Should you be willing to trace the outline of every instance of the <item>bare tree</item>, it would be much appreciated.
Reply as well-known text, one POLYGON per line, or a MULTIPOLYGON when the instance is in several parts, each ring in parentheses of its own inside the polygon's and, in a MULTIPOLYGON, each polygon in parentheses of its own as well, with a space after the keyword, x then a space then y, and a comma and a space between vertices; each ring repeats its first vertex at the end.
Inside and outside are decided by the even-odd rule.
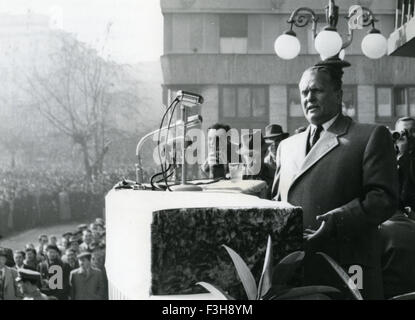
POLYGON ((80 147, 87 179, 91 181, 93 175, 98 174, 103 170, 104 158, 108 151, 110 143, 110 133, 113 129, 109 110, 112 106, 112 98, 114 94, 114 83, 118 81, 118 69, 115 64, 101 57, 97 51, 88 47, 67 34, 57 32, 56 37, 58 50, 50 55, 47 71, 34 70, 33 74, 28 77, 29 91, 32 96, 39 111, 49 122, 61 132, 70 137, 74 143, 80 147))

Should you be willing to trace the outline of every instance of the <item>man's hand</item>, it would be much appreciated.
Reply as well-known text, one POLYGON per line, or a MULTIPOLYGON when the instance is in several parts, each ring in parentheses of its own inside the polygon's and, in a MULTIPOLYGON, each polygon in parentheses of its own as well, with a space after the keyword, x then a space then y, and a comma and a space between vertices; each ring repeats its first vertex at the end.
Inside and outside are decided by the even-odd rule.
POLYGON ((316 220, 322 223, 317 231, 306 229, 303 234, 303 237, 306 242, 306 248, 313 250, 319 248, 324 241, 330 238, 334 231, 334 227, 333 214, 331 213, 327 213, 316 217, 316 220))

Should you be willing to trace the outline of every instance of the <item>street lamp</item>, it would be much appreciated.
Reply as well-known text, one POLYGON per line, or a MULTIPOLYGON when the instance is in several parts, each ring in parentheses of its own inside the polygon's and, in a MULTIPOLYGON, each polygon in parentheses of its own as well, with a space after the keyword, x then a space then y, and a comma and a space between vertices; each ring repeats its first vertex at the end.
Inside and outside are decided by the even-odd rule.
POLYGON ((290 24, 290 29, 276 39, 274 46, 275 52, 280 58, 288 60, 295 58, 299 54, 301 47, 300 43, 293 29, 294 25, 297 27, 305 27, 312 22, 312 27, 315 48, 322 58, 325 59, 334 56, 339 55, 344 57, 344 49, 351 45, 353 38, 353 31, 365 27, 371 26, 371 30, 364 38, 361 45, 363 53, 368 57, 372 59, 377 59, 385 55, 387 50, 387 40, 374 25, 378 21, 370 9, 357 5, 351 6, 347 17, 348 23, 348 30, 347 39, 345 42, 337 31, 337 27, 339 15, 339 7, 335 5, 334 0, 329 0, 329 4, 325 8, 327 25, 317 35, 317 28, 318 18, 315 12, 311 9, 304 6, 293 11, 287 22, 290 24))

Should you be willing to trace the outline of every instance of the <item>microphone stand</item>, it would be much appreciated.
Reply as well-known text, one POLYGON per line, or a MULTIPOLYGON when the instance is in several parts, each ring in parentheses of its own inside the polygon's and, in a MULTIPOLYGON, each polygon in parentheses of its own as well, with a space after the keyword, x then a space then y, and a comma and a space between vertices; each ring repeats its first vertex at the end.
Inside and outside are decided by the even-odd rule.
MULTIPOLYGON (((140 184, 144 182, 143 175, 142 161, 141 152, 145 142, 150 138, 161 131, 169 129, 167 127, 163 127, 163 128, 155 130, 147 134, 141 138, 136 147, 136 154, 137 162, 135 166, 136 168, 136 181, 139 185, 140 184)), ((189 128, 193 127, 203 121, 201 116, 193 116, 188 119, 186 119, 185 125, 189 128)), ((170 127, 170 129, 176 128, 176 127, 180 125, 177 123, 170 127)))
POLYGON ((187 173, 186 150, 187 147, 186 144, 187 120, 187 107, 195 106, 193 104, 189 105, 186 101, 182 101, 180 107, 181 113, 181 117, 183 124, 183 132, 182 155, 182 165, 181 184, 169 188, 173 191, 203 191, 203 189, 199 186, 191 184, 187 184, 187 173))

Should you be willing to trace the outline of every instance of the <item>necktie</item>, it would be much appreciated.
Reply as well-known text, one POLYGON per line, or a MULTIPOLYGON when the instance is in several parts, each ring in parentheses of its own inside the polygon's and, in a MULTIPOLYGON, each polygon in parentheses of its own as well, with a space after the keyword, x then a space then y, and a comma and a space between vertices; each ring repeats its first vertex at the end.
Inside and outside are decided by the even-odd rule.
POLYGON ((316 144, 320 137, 321 133, 324 129, 322 125, 318 125, 316 129, 315 130, 310 143, 309 149, 310 151, 315 144, 316 144))

